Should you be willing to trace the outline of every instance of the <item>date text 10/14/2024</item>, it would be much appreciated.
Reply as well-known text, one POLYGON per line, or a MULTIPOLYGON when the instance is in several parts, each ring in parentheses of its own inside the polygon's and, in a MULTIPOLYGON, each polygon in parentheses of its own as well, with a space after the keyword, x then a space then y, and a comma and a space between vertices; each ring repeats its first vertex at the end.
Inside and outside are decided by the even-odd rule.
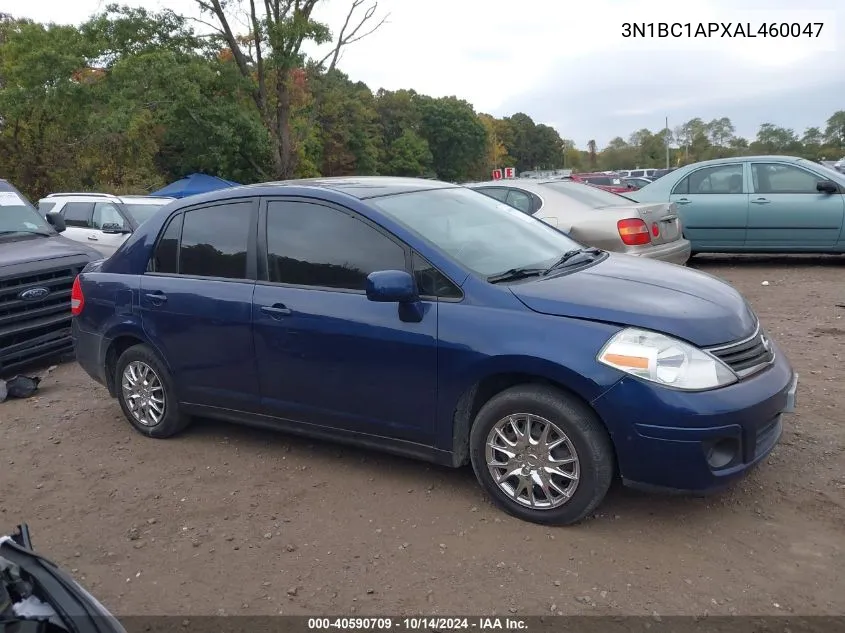
POLYGON ((379 631, 396 630, 419 631, 454 631, 468 630, 491 631, 497 630, 528 631, 527 621, 518 618, 502 617, 434 617, 418 616, 397 618, 385 617, 313 617, 308 619, 307 627, 309 631, 334 630, 370 630, 379 631))
POLYGON ((622 38, 738 38, 813 39, 820 38, 825 24, 821 22, 778 22, 755 24, 748 22, 710 22, 706 23, 654 22, 623 22, 622 27, 622 38))

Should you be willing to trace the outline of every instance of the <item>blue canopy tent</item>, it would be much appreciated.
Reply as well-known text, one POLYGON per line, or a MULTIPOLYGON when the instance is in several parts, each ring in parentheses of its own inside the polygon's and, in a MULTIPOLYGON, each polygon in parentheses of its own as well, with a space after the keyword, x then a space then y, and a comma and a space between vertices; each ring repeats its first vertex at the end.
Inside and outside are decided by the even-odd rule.
POLYGON ((203 174, 195 173, 178 180, 149 195, 167 197, 182 198, 193 195, 240 185, 239 183, 229 181, 216 177, 203 174))

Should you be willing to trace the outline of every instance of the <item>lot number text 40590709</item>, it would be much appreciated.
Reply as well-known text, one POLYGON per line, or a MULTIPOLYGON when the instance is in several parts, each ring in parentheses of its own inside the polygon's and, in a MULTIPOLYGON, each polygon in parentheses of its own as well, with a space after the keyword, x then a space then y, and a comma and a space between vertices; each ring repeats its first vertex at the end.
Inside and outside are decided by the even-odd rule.
POLYGON ((466 617, 432 617, 421 616, 400 618, 382 617, 313 617, 308 619, 307 627, 309 631, 322 630, 368 630, 381 631, 394 630, 425 631, 476 630, 480 631, 497 630, 527 630, 527 625, 525 621, 517 618, 485 617, 470 618, 466 617))

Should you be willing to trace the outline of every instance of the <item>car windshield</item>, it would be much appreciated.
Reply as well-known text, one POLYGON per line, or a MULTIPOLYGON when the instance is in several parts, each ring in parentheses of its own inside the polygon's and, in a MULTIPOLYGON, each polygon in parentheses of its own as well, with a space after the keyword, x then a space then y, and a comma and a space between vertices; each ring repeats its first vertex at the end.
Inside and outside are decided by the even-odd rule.
POLYGON ((544 183, 544 185, 559 192, 592 209, 597 209, 628 204, 633 201, 625 197, 605 190, 574 182, 559 181, 544 183))
POLYGON ((845 185, 845 177, 842 173, 830 168, 825 165, 802 159, 800 162, 815 171, 835 182, 842 185, 845 185))
POLYGON ((11 235, 41 233, 52 235, 55 232, 45 219, 25 197, 5 182, 0 182, 0 238, 11 235))
POLYGON ((170 201, 158 201, 151 203, 124 203, 124 207, 136 222, 139 226, 149 219, 163 206, 170 201))
POLYGON ((368 201, 374 206, 467 268, 484 277, 495 275, 513 269, 551 266, 563 253, 584 247, 545 223, 488 196, 467 188, 462 187, 422 191, 383 197, 368 201))

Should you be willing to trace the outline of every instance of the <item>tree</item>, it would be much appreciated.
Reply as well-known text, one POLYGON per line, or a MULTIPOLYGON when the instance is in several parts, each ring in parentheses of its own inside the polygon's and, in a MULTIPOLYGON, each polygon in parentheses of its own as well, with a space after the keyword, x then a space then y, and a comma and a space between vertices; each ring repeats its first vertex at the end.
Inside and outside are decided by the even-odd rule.
POLYGON ((485 153, 487 138, 485 129, 470 104, 453 96, 436 99, 429 97, 420 96, 416 98, 421 116, 421 135, 427 142, 433 158, 433 168, 439 179, 453 182, 468 181, 476 173, 485 153))
POLYGON ((0 26, 2 45, 0 49, 0 111, 2 118, 0 129, 0 173, 15 182, 30 195, 41 196, 60 186, 73 174, 74 146, 84 140, 91 99, 86 84, 74 77, 78 70, 88 67, 88 61, 94 50, 75 27, 38 24, 28 20, 6 20, 0 26))
POLYGON ((533 150, 534 160, 538 168, 543 169, 554 169, 562 167, 563 163, 564 144, 558 132, 553 128, 544 124, 538 124, 534 128, 530 136, 533 150))
POLYGON ((193 172, 213 173, 232 180, 249 182, 265 178, 271 171, 269 139, 260 119, 249 105, 249 85, 231 64, 221 59, 196 36, 186 20, 169 11, 151 13, 144 10, 111 6, 82 27, 82 32, 99 47, 99 60, 107 74, 105 79, 92 86, 95 101, 99 104, 94 136, 108 147, 102 154, 117 159, 117 148, 126 147, 127 154, 122 160, 131 162, 134 143, 123 134, 135 128, 142 136, 149 163, 136 175, 113 159, 116 171, 110 179, 114 188, 140 188, 142 183, 147 183, 146 189, 159 184, 152 174, 161 171, 168 181, 193 172))
POLYGON ((706 126, 706 132, 711 144, 717 147, 726 147, 732 138, 735 132, 735 128, 730 119, 726 117, 711 120, 706 126))
POLYGON ((509 155, 507 149, 498 134, 495 117, 488 114, 479 114, 478 117, 485 129, 486 135, 486 146, 484 163, 481 167, 481 171, 487 175, 491 170, 507 166, 513 166, 514 160, 509 155))
POLYGON ((382 166, 383 173, 388 175, 414 177, 429 177, 434 175, 432 171, 433 157, 429 148, 427 141, 411 130, 406 130, 403 134, 389 144, 389 161, 382 166))
POLYGON ((591 169, 595 169, 598 163, 597 156, 597 144, 595 140, 591 138, 588 142, 589 165, 591 169))
POLYGON ((515 161, 515 166, 519 172, 536 169, 551 169, 561 167, 563 162, 563 143, 557 131, 552 127, 542 124, 537 125, 526 113, 517 113, 505 119, 507 127, 505 145, 509 154, 515 161))
MULTIPOLYGON (((333 40, 329 28, 311 17, 320 0, 265 0, 259 11, 256 0, 249 0, 249 35, 245 41, 234 32, 227 14, 228 5, 225 0, 195 0, 202 10, 213 15, 217 23, 216 32, 225 41, 232 54, 232 58, 242 76, 252 83, 251 97, 270 136, 272 165, 275 176, 283 179, 292 177, 295 173, 298 154, 296 144, 302 140, 293 138, 292 133, 291 73, 305 64, 304 43, 326 44, 333 40)), ((364 0, 352 0, 346 19, 331 50, 317 65, 329 72, 335 69, 342 49, 369 35, 385 23, 386 17, 374 23, 377 2, 360 12, 364 0)))
POLYGON ((792 129, 783 128, 770 123, 765 123, 760 126, 756 139, 751 145, 752 151, 768 154, 774 154, 789 153, 796 149, 799 144, 798 139, 792 129))
POLYGON ((353 83, 346 75, 336 69, 324 74, 314 76, 312 87, 316 102, 316 123, 321 132, 322 145, 318 157, 313 157, 321 174, 329 176, 351 175, 358 173, 378 174, 382 140, 374 96, 367 86, 360 82, 353 83))
POLYGON ((839 110, 827 119, 825 133, 826 142, 841 150, 845 147, 845 110, 839 110))

